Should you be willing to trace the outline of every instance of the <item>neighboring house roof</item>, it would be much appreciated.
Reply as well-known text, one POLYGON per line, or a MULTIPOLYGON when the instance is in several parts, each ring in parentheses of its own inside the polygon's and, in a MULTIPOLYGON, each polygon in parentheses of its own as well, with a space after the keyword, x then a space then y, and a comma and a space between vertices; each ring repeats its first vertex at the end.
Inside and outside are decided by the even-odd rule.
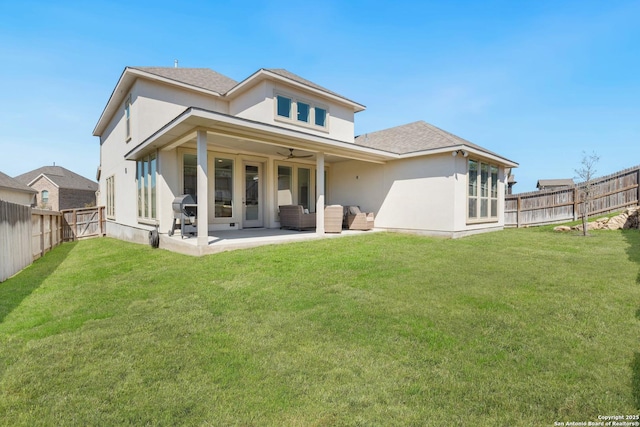
POLYGON ((130 68, 140 70, 172 80, 215 92, 222 95, 238 84, 235 80, 207 68, 186 68, 164 67, 128 67, 130 68))
POLYGON ((26 185, 30 185, 41 176, 44 176, 60 188, 65 189, 98 191, 98 184, 65 168, 58 166, 45 166, 15 177, 15 179, 26 185))
POLYGON ((537 188, 554 187, 572 186, 575 184, 574 183, 573 179, 541 179, 543 180, 538 180, 537 184, 537 188))
POLYGON ((29 187, 25 184, 7 175, 0 171, 0 188, 3 188, 25 193, 36 194, 37 191, 29 187))
POLYGON ((502 158, 502 157, 477 145, 423 121, 418 121, 411 123, 383 130, 360 135, 355 138, 355 144, 366 147, 373 148, 401 155, 443 149, 452 149, 460 147, 467 147, 483 153, 502 158))

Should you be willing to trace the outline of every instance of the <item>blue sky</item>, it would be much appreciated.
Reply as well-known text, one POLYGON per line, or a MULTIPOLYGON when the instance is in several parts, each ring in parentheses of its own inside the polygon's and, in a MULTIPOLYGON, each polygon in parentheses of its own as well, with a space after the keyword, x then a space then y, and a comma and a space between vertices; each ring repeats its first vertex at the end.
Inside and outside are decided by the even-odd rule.
POLYGON ((51 2, 23 0, 19 2, 0 1, 0 171, 14 176, 45 165, 58 164, 94 180, 99 160, 99 141, 91 133, 125 66, 172 66, 177 58, 181 67, 208 67, 239 81, 261 68, 284 68, 367 106, 367 110, 356 115, 356 135, 423 120, 518 162, 515 192, 533 191, 539 178, 574 178, 584 152, 599 154, 598 176, 640 164, 640 1, 347 1, 328 0, 297 5, 290 1, 221 2, 215 1, 121 1, 51 2))

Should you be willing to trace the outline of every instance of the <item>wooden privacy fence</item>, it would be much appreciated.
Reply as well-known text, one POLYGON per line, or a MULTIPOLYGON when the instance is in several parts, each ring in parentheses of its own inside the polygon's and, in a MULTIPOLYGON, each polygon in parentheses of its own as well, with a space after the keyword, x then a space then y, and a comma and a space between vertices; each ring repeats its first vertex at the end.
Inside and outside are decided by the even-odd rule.
POLYGON ((31 217, 32 229, 32 259, 34 260, 44 255, 44 254, 62 243, 62 217, 60 212, 48 210, 32 209, 31 217))
MULTIPOLYGON (((547 190, 509 195, 505 195, 505 227, 516 227, 542 225, 576 220, 581 217, 583 211, 582 200, 586 183, 554 190, 547 190)), ((589 215, 594 215, 618 211, 630 206, 638 206, 640 198, 640 165, 613 174, 590 181, 593 196, 589 204, 589 215)))
POLYGON ((36 259, 62 242, 62 215, 58 212, 35 209, 25 205, 16 204, 0 200, 0 282, 14 275, 32 263, 36 259))
POLYGON ((106 228, 104 212, 104 206, 99 207, 65 210, 61 211, 64 219, 64 228, 63 237, 64 241, 72 241, 87 237, 98 236, 102 236, 106 234, 106 228))
POLYGON ((105 228, 104 207, 100 207, 66 210, 60 212, 37 209, 24 205, 16 204, 0 200, 0 283, 12 276, 31 264, 34 260, 40 257, 64 241, 73 241, 84 237, 101 236, 105 234, 105 228))

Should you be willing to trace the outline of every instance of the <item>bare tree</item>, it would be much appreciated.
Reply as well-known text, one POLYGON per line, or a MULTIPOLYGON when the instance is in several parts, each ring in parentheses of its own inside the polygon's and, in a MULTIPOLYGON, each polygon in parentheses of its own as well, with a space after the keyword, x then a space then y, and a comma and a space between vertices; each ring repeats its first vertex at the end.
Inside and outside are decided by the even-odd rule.
POLYGON ((590 203, 595 198, 595 189, 592 182, 595 176, 596 172, 595 166, 599 160, 599 156, 593 151, 589 156, 584 150, 580 168, 575 170, 575 172, 579 178, 583 181, 583 184, 579 184, 582 190, 580 196, 582 201, 583 211, 582 221, 583 235, 587 236, 589 207, 590 203))

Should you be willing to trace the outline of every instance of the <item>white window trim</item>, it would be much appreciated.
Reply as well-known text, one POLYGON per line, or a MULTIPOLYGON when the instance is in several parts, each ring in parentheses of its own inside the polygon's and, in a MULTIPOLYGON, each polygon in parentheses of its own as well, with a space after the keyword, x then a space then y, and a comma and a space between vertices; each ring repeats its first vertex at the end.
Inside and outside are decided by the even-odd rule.
POLYGON ((125 140, 127 143, 132 140, 131 123, 131 94, 129 94, 125 101, 124 107, 125 129, 125 140))
MULTIPOLYGON (((310 212, 316 212, 317 194, 316 164, 308 163, 285 161, 276 161, 274 167, 275 171, 274 194, 274 206, 275 216, 279 221, 278 210, 279 203, 278 198, 278 175, 277 171, 279 166, 290 167, 292 172, 291 180, 292 204, 296 205, 300 204, 299 193, 299 179, 298 170, 301 168, 310 169, 310 212)), ((324 171, 326 174, 325 197, 325 205, 326 207, 329 199, 329 183, 331 175, 329 166, 325 166, 324 171)))
POLYGON ((500 177, 499 179, 500 170, 499 166, 479 159, 469 158, 467 161, 467 184, 465 189, 466 193, 466 212, 467 224, 490 223, 494 223, 499 221, 499 216, 500 208, 499 204, 500 196, 499 188, 495 199, 491 194, 492 179, 491 172, 491 167, 496 167, 498 172, 497 183, 499 185, 500 177), (473 197, 469 195, 469 181, 470 177, 469 172, 469 161, 476 161, 478 166, 476 173, 477 181, 477 196, 473 197), (487 184, 488 188, 487 197, 481 197, 481 173, 483 164, 489 167, 487 184), (477 201, 476 207, 478 216, 470 217, 469 212, 469 202, 470 198, 475 198, 477 201), (487 217, 482 217, 480 216, 482 199, 487 199, 487 217), (496 200, 497 207, 496 212, 496 216, 491 216, 491 200, 496 200))
POLYGON ((315 131, 329 132, 330 110, 327 105, 299 96, 295 96, 285 92, 275 91, 273 97, 274 113, 274 117, 276 121, 292 124, 310 129, 317 130, 315 131), (290 99, 291 103, 290 117, 282 116, 278 114, 278 97, 290 99), (306 104, 309 106, 308 122, 298 120, 298 102, 306 104), (325 126, 320 126, 315 124, 315 118, 316 108, 319 108, 325 111, 325 126))
POLYGON ((115 219, 115 175, 112 175, 106 178, 106 217, 109 219, 115 219))
MULTIPOLYGON (((147 199, 148 207, 148 216, 145 216, 144 205, 143 206, 141 215, 141 208, 139 204, 140 201, 138 193, 139 189, 139 168, 141 160, 136 161, 136 213, 139 223, 156 224, 158 214, 157 203, 158 197, 157 190, 159 166, 157 151, 148 155, 142 160, 146 160, 148 165, 148 169, 147 173, 149 177, 147 199), (156 185, 155 192, 155 199, 156 203, 154 207, 153 202, 154 198, 151 172, 150 167, 152 158, 155 158, 155 179, 156 185), (155 217, 153 214, 155 206, 155 217)), ((143 198, 145 194, 145 188, 143 183, 143 198)))

